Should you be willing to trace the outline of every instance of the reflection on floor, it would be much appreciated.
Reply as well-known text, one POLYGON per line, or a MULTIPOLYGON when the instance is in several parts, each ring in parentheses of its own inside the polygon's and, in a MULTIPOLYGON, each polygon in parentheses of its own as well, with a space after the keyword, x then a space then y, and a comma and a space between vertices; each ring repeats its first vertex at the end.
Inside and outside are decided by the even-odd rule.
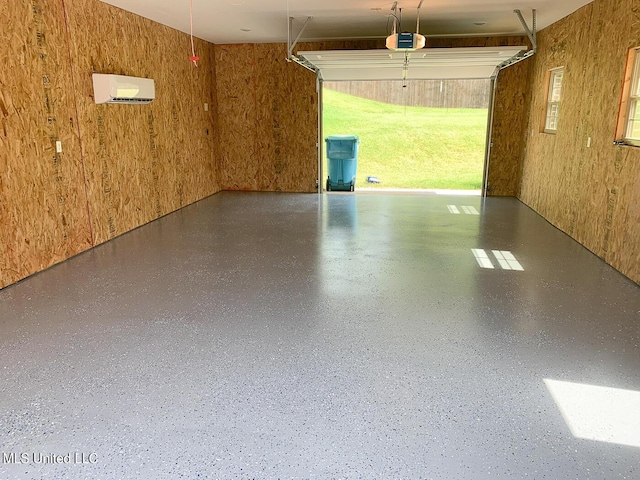
POLYGON ((475 479, 488 478, 640 478, 638 428, 616 434, 611 424, 585 428, 585 417, 603 414, 614 390, 627 392, 616 405, 624 425, 634 421, 640 389, 640 289, 513 198, 466 197, 336 194, 328 195, 221 193, 137 230, 0 292, 0 478, 166 479, 183 478, 393 478, 475 479), (452 213, 451 205, 476 209, 479 215, 452 213))

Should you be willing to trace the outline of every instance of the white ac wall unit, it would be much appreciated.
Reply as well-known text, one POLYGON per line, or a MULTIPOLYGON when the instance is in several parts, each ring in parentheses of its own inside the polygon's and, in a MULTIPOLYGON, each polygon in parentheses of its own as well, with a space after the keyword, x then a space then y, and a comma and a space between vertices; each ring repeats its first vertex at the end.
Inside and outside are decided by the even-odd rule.
POLYGON ((149 103, 155 99, 155 84, 153 79, 135 77, 111 74, 99 74, 93 73, 94 100, 96 104, 110 103, 127 104, 144 104, 149 103))

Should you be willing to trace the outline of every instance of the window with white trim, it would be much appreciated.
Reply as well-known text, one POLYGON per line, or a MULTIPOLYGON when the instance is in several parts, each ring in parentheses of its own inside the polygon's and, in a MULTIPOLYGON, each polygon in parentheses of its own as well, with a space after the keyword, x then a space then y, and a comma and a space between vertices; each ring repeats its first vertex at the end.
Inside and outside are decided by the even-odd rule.
POLYGON ((548 87, 546 113, 544 127, 544 133, 556 133, 557 131, 561 97, 562 93, 562 85, 564 72, 564 68, 559 68, 550 71, 548 87))
POLYGON ((618 123, 616 138, 620 143, 624 143, 632 145, 640 146, 640 47, 629 50, 627 58, 627 63, 618 123))

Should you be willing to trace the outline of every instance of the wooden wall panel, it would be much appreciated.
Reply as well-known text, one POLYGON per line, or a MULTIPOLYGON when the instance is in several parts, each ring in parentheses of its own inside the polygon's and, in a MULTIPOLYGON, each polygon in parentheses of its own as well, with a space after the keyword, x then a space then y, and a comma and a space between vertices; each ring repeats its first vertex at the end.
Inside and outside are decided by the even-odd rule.
POLYGON ((487 183, 487 194, 493 196, 514 196, 519 192, 522 155, 526 133, 526 90, 528 83, 530 60, 525 61, 502 70, 497 78, 494 117, 492 128, 491 145, 487 183))
MULTIPOLYGON (((532 90, 541 93, 533 96, 529 109, 527 132, 527 139, 535 138, 540 141, 534 144, 528 141, 527 148, 535 148, 535 157, 538 161, 537 168, 544 172, 548 182, 552 189, 559 192, 563 190, 562 183, 567 181, 569 175, 567 171, 569 165, 565 162, 546 162, 545 158, 551 158, 558 147, 558 140, 570 133, 561 127, 559 134, 549 134, 541 133, 545 113, 546 103, 545 95, 547 78, 547 72, 552 69, 565 66, 565 85, 570 81, 566 78, 575 76, 573 70, 567 66, 567 51, 571 38, 566 28, 558 28, 551 31, 540 32, 538 36, 538 53, 532 60, 532 90), (543 61, 540 52, 548 52, 543 61)), ((536 188, 536 195, 540 194, 538 187, 527 185, 521 189, 536 188)), ((522 173, 529 173, 530 165, 525 165, 522 173)), ((565 89, 562 94, 569 96, 573 93, 565 89)), ((564 108, 567 102, 563 102, 562 108, 564 108)), ((564 115, 560 121, 564 122, 564 115)), ((568 18, 561 22, 567 22, 568 18)), ((590 21, 588 15, 586 20, 590 21)))
POLYGON ((0 288, 46 268, 90 247, 91 241, 75 111, 69 55, 62 2, 51 0, 9 0, 0 4, 0 128, 0 288), (61 142, 62 152, 56 153, 56 140, 61 142))
POLYGON ((344 40, 340 41, 336 40, 336 41, 310 42, 302 42, 296 45, 295 52, 304 51, 331 50, 351 50, 376 49, 385 48, 384 44, 384 40, 344 40))
POLYGON ((201 57, 198 68, 189 61, 190 45, 187 35, 95 0, 78 0, 68 6, 68 13, 79 117, 92 223, 96 245, 218 191, 214 153, 215 132, 212 109, 205 111, 204 104, 213 105, 212 86, 213 67, 209 50, 214 47, 198 40, 196 53, 201 57), (95 72, 154 78, 156 85, 156 100, 148 105, 94 105, 91 76, 95 72))
POLYGON ((190 43, 187 35, 94 0, 10 0, 0 3, 0 57, 3 67, 0 71, 0 289, 82 251, 220 190, 217 145, 214 51, 211 44, 196 39, 196 52, 202 59, 197 69, 189 61, 190 43), (157 99, 151 105, 94 105, 91 76, 93 71, 155 78, 157 99), (55 153, 56 140, 62 143, 62 153, 55 153))
POLYGON ((539 33, 539 53, 533 58, 528 129, 524 155, 520 198, 554 224, 635 281, 640 283, 640 167, 640 148, 613 145, 627 52, 628 48, 640 45, 638 7, 634 0, 597 0, 539 33), (558 131, 555 136, 539 132, 545 105, 545 76, 548 69, 565 66, 565 73, 558 131), (591 136, 591 147, 586 146, 591 136))
POLYGON ((286 62, 286 46, 282 44, 253 44, 249 45, 216 45, 217 91, 220 124, 222 171, 222 184, 224 189, 237 190, 306 192, 316 192, 317 164, 317 154, 316 147, 318 110, 315 75, 297 64, 286 62))
MULTIPOLYGON (((281 75, 281 67, 286 68, 286 46, 281 44, 267 44, 254 48, 254 58, 261 80, 253 98, 255 102, 253 107, 256 113, 255 124, 257 158, 260 164, 257 189, 262 190, 301 190, 308 191, 309 185, 300 184, 300 179, 291 177, 290 167, 297 159, 297 154, 290 155, 289 141, 295 141, 295 135, 291 135, 294 125, 304 131, 309 131, 308 126, 295 124, 295 101, 292 97, 290 76, 281 75)), ((312 162, 297 162, 299 166, 313 166, 312 162)), ((305 151, 301 148, 300 153, 305 151)))
POLYGON ((256 122, 255 101, 256 79, 255 70, 254 45, 215 45, 215 61, 217 72, 216 94, 218 103, 221 168, 221 181, 223 189, 236 190, 258 190, 258 172, 260 165, 257 155, 255 129, 256 122))

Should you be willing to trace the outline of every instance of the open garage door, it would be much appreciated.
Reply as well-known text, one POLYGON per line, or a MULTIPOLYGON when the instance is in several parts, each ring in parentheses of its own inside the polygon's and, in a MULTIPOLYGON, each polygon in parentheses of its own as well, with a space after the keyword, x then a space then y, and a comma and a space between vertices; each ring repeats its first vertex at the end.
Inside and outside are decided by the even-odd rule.
MULTIPOLYGON (((458 80, 491 79, 491 94, 493 98, 496 75, 501 66, 508 64, 528 49, 524 46, 501 46, 495 47, 443 48, 430 48, 414 51, 372 50, 306 51, 298 51, 296 61, 317 72, 320 82, 404 81, 405 85, 413 80, 458 80)), ((485 194, 489 157, 493 102, 489 106, 489 113, 484 165, 482 173, 482 189, 485 194)), ((318 162, 319 174, 318 183, 320 192, 324 177, 322 148, 324 143, 322 129, 323 121, 320 117, 319 148, 318 162)), ((320 91, 322 105, 322 87, 320 91)))
POLYGON ((528 48, 524 46, 506 46, 502 47, 438 48, 428 48, 410 52, 394 51, 386 49, 376 50, 299 51, 297 57, 315 68, 323 81, 385 80, 446 79, 468 79, 491 78, 495 74, 497 67, 528 48))

